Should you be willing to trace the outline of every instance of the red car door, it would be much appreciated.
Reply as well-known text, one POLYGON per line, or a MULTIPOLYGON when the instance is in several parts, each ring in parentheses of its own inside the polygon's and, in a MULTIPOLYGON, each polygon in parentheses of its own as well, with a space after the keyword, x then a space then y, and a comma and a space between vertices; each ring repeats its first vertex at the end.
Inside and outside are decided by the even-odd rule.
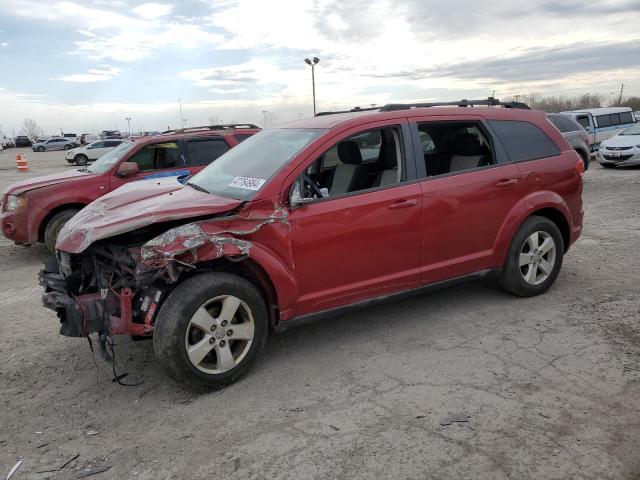
POLYGON ((133 181, 173 176, 176 177, 191 174, 193 169, 185 166, 184 157, 181 150, 180 142, 176 141, 167 141, 145 145, 123 161, 137 163, 140 170, 137 174, 125 177, 118 176, 115 169, 110 181, 111 191, 126 183, 133 181))
POLYGON ((292 209, 290 216, 292 252, 298 285, 299 297, 295 314, 300 315, 336 307, 412 288, 419 284, 419 267, 421 247, 420 229, 421 219, 421 189, 411 174, 407 174, 407 162, 413 162, 413 152, 404 150, 404 144, 410 147, 410 135, 406 125, 387 125, 385 143, 376 145, 376 136, 381 137, 381 131, 368 129, 365 135, 357 139, 358 129, 352 130, 314 151, 305 164, 318 183, 328 191, 328 197, 292 209), (358 187, 345 188, 354 178, 351 173, 363 172, 362 165, 367 172, 367 179, 358 187), (332 155, 342 142, 350 144, 352 156, 348 161, 339 155, 332 155), (402 142, 403 135, 407 136, 409 142, 402 142))
POLYGON ((421 263, 422 283, 431 283, 501 266, 501 260, 495 249, 498 233, 512 207, 523 197, 526 187, 515 165, 507 163, 506 152, 478 117, 464 118, 459 116, 454 119, 443 118, 436 120, 432 117, 417 120, 413 126, 414 137, 421 138, 415 145, 421 149, 425 159, 420 185, 423 193, 423 221, 421 229, 423 244, 421 263))

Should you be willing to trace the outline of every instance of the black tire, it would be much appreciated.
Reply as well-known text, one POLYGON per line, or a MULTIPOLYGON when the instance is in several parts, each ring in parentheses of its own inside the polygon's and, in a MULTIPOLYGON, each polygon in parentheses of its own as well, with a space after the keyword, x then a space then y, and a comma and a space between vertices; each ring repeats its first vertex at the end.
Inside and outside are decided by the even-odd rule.
POLYGON ((601 165, 603 168, 612 169, 616 167, 616 165, 615 164, 607 163, 601 163, 601 165))
POLYGON ((584 164, 585 171, 587 171, 589 167, 590 159, 590 158, 589 154, 584 151, 580 149, 581 150, 576 150, 579 155, 582 159, 584 164))
POLYGON ((44 150, 44 147, 40 146, 38 147, 37 147, 36 151, 39 152, 44 152, 45 148, 44 150))
POLYGON ((76 165, 81 166, 87 165, 88 161, 88 157, 86 155, 82 154, 79 154, 74 157, 74 161, 76 165))
POLYGON ((199 274, 186 280, 175 289, 164 302, 156 319, 153 337, 153 342, 155 357, 173 379, 197 390, 208 390, 219 389, 236 381, 248 371, 255 362, 264 346, 268 335, 268 315, 265 302, 260 293, 252 284, 243 278, 232 274, 215 272, 199 274), (249 307, 254 321, 254 329, 253 340, 244 356, 235 367, 222 373, 212 374, 203 372, 192 363, 188 356, 186 342, 189 324, 196 311, 203 305, 210 300, 222 295, 231 295, 237 297, 249 307))
POLYGON ((64 150, 70 150, 72 147, 72 145, 70 144, 68 144, 64 146, 64 150))
POLYGON ((507 258, 499 279, 500 286, 506 291, 516 296, 527 297, 538 295, 548 290, 555 281, 561 268, 565 246, 562 235, 557 225, 547 218, 534 215, 525 220, 514 236, 508 251, 507 258), (533 285, 524 280, 522 269, 528 267, 520 267, 520 256, 529 237, 536 232, 544 232, 552 238, 555 244, 555 257, 551 273, 539 284, 533 285))
POLYGON ((58 235, 63 226, 80 210, 78 209, 68 209, 57 213, 49 220, 45 228, 44 235, 44 242, 50 252, 55 253, 55 246, 58 235))

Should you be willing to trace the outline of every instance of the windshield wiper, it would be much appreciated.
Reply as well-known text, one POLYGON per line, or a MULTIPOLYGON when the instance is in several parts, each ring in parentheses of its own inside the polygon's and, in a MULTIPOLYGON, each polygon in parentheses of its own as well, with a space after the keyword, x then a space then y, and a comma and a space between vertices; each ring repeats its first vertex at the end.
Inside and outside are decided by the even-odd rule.
POLYGON ((194 183, 188 182, 186 184, 199 191, 206 193, 210 193, 209 191, 202 187, 194 183))

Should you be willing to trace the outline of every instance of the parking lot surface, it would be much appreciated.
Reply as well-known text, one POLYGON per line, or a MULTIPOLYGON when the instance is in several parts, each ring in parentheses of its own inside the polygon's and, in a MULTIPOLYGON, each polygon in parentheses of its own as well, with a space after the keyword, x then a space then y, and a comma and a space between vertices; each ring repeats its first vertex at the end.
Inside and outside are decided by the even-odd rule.
MULTIPOLYGON (((95 479, 236 478, 302 479, 306 478, 481 479, 640 479, 640 169, 604 170, 594 162, 585 177, 585 229, 582 237, 568 254, 556 285, 543 297, 517 299, 482 283, 469 284, 351 314, 271 336, 260 362, 244 380, 220 392, 198 395, 169 380, 154 362, 152 343, 118 339, 117 371, 130 373, 123 381, 140 385, 124 387, 113 382, 111 368, 95 352, 95 362, 86 340, 60 337, 56 315, 41 306, 36 276, 46 251, 43 246, 21 247, 0 238, 0 472, 4 476, 20 458, 24 462, 12 479, 74 478, 88 468, 109 467, 95 479)), ((31 172, 16 173, 14 149, 0 152, 0 189, 23 178, 73 169, 64 161, 64 152, 38 153, 26 151, 31 172)))

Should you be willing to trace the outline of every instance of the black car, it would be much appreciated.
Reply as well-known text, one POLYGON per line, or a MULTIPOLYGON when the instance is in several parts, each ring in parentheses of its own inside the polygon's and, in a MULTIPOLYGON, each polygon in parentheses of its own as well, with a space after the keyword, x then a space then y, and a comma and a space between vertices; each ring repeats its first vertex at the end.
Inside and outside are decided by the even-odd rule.
POLYGON ((32 141, 26 136, 17 136, 15 140, 15 146, 18 147, 31 147, 32 145, 32 141))

